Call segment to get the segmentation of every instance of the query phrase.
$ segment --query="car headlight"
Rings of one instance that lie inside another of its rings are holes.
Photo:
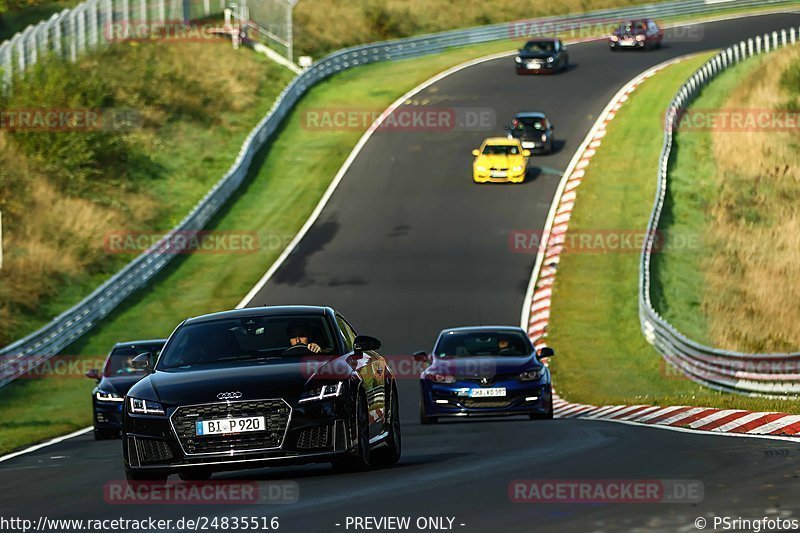
[[[450,384],[454,383],[456,381],[454,376],[450,375],[434,373],[426,373],[425,378],[430,381],[437,383]]]
[[[522,63],[522,61],[521,57],[518,56],[516,57],[515,58],[516,63]]]
[[[129,398],[130,402],[130,412],[135,414],[158,415],[164,415],[165,413],[163,406],[160,403],[148,400],[133,398]]]
[[[541,140],[542,142],[546,142],[547,140],[547,136],[546,134],[542,134],[541,136]]]
[[[123,402],[125,398],[113,392],[101,391],[96,391],[95,396],[98,401],[109,402]]]
[[[619,39],[616,35],[612,35],[611,37],[610,35],[610,39],[615,42],[619,40]]]
[[[512,166],[512,171],[515,172],[520,172],[524,169],[523,168],[522,166],[514,166],[513,168]]]
[[[303,392],[300,397],[299,402],[300,403],[311,401],[320,400],[326,398],[336,397],[340,395],[342,390],[343,382],[340,382],[316,386]]]
[[[482,172],[486,171],[486,167],[482,166],[477,166],[475,167],[477,171]]]
[[[548,57],[547,58],[547,62],[550,63],[554,62],[554,57],[550,56]]]
[[[519,375],[519,379],[522,381],[537,381],[541,379],[544,375],[546,371],[545,366],[540,369],[536,370],[532,370],[524,372]]]
[[[637,41],[642,41],[646,38],[645,37],[644,35],[636,35],[636,37],[635,37]]]

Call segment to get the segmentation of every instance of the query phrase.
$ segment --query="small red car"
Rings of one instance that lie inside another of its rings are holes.
[[[618,27],[609,37],[609,46],[612,51],[616,51],[623,48],[642,49],[660,48],[663,40],[663,30],[654,19],[640,19],[623,22]]]

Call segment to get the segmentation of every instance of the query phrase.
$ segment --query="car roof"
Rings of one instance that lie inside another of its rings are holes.
[[[321,306],[288,305],[286,306],[267,306],[238,309],[213,313],[190,318],[185,321],[185,324],[192,324],[232,318],[274,316],[297,315],[316,315],[323,316],[329,313],[333,313],[332,308]]]
[[[465,326],[461,327],[446,328],[440,332],[440,336],[449,333],[466,333],[495,332],[520,332],[524,334],[525,332],[522,328],[515,326]]]
[[[516,145],[520,142],[516,139],[509,139],[506,137],[491,137],[484,140],[484,144],[491,145]]]
[[[535,111],[525,111],[523,112],[519,112],[515,114],[514,118],[546,118],[545,112]]]

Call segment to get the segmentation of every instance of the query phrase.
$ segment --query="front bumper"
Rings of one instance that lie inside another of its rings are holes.
[[[457,381],[452,384],[439,384],[421,379],[422,394],[426,415],[434,417],[491,416],[505,416],[549,413],[552,403],[550,383],[540,381],[522,382],[516,379],[502,380],[491,384],[492,388],[506,388],[506,395],[502,397],[472,398],[466,395],[465,391],[472,389],[482,389],[481,385],[473,381]]]
[[[550,63],[546,61],[530,62],[523,61],[522,63],[515,63],[515,66],[517,74],[527,74],[550,73],[554,71],[558,62],[555,61]]]
[[[177,473],[186,469],[199,468],[211,471],[222,471],[317,462],[329,462],[333,458],[351,451],[354,444],[354,436],[345,402],[340,398],[289,405],[284,426],[280,420],[277,426],[267,415],[267,428],[264,433],[265,445],[259,445],[244,439],[248,434],[212,437],[214,444],[213,450],[206,445],[198,447],[207,437],[188,436],[176,418],[176,408],[167,409],[167,416],[134,416],[127,414],[124,419],[123,440],[124,465],[127,470],[166,473]]]
[[[498,175],[492,175],[492,171],[483,171],[473,170],[473,181],[476,183],[521,183],[525,180],[526,173],[525,169],[518,171],[514,171],[507,169],[499,172],[504,172],[506,176]]]
[[[122,429],[122,422],[124,402],[109,402],[99,401],[93,397],[93,413],[94,429],[102,431],[118,431]]]

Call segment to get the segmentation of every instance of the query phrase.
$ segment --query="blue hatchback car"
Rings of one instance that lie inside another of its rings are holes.
[[[420,422],[424,424],[435,423],[441,417],[528,415],[532,419],[553,418],[552,389],[550,372],[540,359],[555,355],[551,347],[543,347],[537,354],[523,328],[503,326],[482,326],[446,329],[440,333],[432,353],[420,352],[413,355],[416,361],[429,364],[421,374]]]

